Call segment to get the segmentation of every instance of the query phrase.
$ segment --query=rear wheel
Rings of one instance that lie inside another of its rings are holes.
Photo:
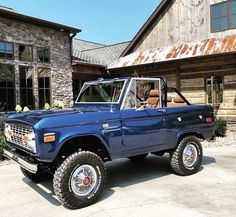
[[[21,171],[25,177],[36,183],[46,181],[54,178],[53,177],[50,173],[48,173],[45,171],[39,169],[36,173],[32,173],[22,167],[20,167]]]
[[[199,169],[201,165],[202,159],[203,156],[201,143],[199,141],[195,136],[189,136],[184,138],[179,142],[179,143],[174,151],[170,153],[170,163],[172,168],[177,174],[182,175],[184,176],[189,175],[196,173]]]
[[[90,205],[95,202],[102,192],[104,188],[106,179],[106,171],[103,163],[100,157],[92,152],[86,151],[81,151],[71,155],[59,166],[54,175],[53,185],[55,193],[60,201],[67,207],[73,209],[81,208]]]
[[[143,160],[147,157],[148,153],[146,154],[139,155],[128,157],[131,161],[136,161]]]

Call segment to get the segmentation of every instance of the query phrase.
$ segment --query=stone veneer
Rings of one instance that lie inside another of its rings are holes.
[[[55,100],[59,100],[64,102],[65,106],[69,106],[73,98],[72,87],[72,71],[70,49],[70,34],[67,32],[62,32],[52,28],[49,28],[19,21],[0,17],[0,41],[13,42],[14,44],[14,60],[6,60],[0,59],[0,64],[7,64],[14,65],[15,71],[15,92],[16,104],[20,104],[19,76],[19,66],[26,66],[31,67],[34,76],[33,77],[34,89],[35,103],[36,109],[38,106],[38,69],[45,69],[49,70],[51,77],[51,104]],[[31,62],[20,61],[19,59],[18,44],[24,44],[33,46],[33,61]],[[50,63],[43,63],[37,62],[37,47],[50,47]]]

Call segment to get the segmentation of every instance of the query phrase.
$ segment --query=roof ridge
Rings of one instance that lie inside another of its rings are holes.
[[[105,44],[103,44],[95,42],[82,39],[74,38],[74,40],[80,41],[87,42],[99,45],[108,46]]]
[[[81,52],[91,51],[92,50],[96,50],[100,49],[114,46],[127,43],[131,42],[129,41],[124,41],[126,42],[114,43],[116,44],[107,45],[103,47],[99,47],[90,49],[82,50]]]

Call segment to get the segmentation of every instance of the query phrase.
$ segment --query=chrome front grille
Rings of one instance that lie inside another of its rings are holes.
[[[28,136],[29,134],[34,132],[32,127],[26,125],[12,124],[12,123],[8,125],[10,125],[10,129],[12,133],[11,137],[10,138],[10,142],[12,142],[12,143],[22,147],[28,150],[33,151],[34,151],[32,147],[32,146],[29,145],[27,140],[25,136]]]

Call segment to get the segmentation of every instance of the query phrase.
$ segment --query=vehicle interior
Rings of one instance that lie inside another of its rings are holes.
[[[171,88],[167,87],[167,83],[164,79],[156,78],[151,79],[141,78],[134,78],[130,86],[123,108],[126,109],[136,108],[137,109],[151,108],[152,109],[156,108],[171,107],[181,107],[190,105],[190,104],[184,96],[175,88]]]

